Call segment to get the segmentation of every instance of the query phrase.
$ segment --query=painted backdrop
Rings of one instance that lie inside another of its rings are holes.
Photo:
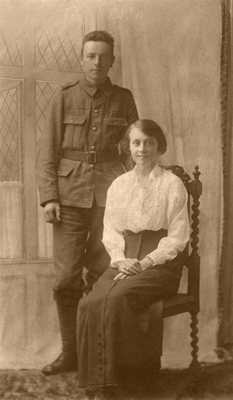
[[[220,99],[221,5],[219,0],[64,0],[2,0],[0,6],[1,24],[0,45],[0,205],[0,307],[1,311],[0,322],[0,368],[39,368],[58,355],[60,343],[58,327],[51,289],[54,277],[51,227],[45,225],[38,201],[34,169],[36,145],[43,128],[51,98],[61,84],[77,79],[82,73],[79,58],[82,36],[93,29],[107,29],[116,39],[116,62],[111,72],[113,81],[133,91],[141,118],[152,118],[161,125],[168,137],[168,151],[160,163],[181,164],[190,175],[199,164],[203,186],[203,195],[201,199],[200,234],[201,278],[200,347],[200,361],[215,361],[218,315],[217,308],[218,274],[221,244],[222,198]],[[162,361],[163,367],[187,367],[190,361],[189,315],[182,315],[165,321],[164,353]],[[183,280],[181,291],[185,284]]]

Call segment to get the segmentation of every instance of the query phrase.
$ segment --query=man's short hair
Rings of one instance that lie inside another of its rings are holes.
[[[91,41],[101,41],[105,42],[110,45],[112,50],[112,55],[114,52],[114,38],[107,32],[103,30],[98,30],[90,32],[89,33],[85,35],[82,42],[81,55],[83,56],[84,43]]]

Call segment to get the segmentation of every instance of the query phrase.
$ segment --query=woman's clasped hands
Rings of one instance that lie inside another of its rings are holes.
[[[137,274],[141,272],[142,270],[141,266],[138,259],[135,259],[127,258],[119,262],[117,266],[119,273],[114,279],[114,280],[125,279],[129,278],[129,277]]]

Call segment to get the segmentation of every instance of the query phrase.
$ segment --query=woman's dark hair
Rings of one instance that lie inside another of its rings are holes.
[[[165,153],[167,148],[167,141],[165,136],[162,130],[158,124],[152,120],[145,119],[139,120],[138,120],[129,126],[126,132],[122,141],[122,147],[123,151],[127,154],[129,154],[130,135],[131,129],[136,128],[140,130],[145,134],[150,137],[155,137],[158,143],[158,153],[161,155]]]
[[[84,46],[85,43],[91,41],[101,41],[105,42],[110,45],[112,50],[112,55],[114,52],[114,38],[107,32],[103,30],[98,30],[90,32],[84,36],[82,43],[81,51],[81,55],[83,56],[83,52]]]

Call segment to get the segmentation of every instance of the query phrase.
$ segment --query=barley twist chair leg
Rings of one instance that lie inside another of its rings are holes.
[[[191,333],[190,335],[192,339],[191,342],[192,352],[191,350],[192,360],[190,365],[190,369],[193,371],[196,371],[200,369],[200,364],[198,360],[198,352],[199,348],[197,344],[198,342],[198,322],[197,313],[191,313],[191,323],[190,325],[191,329]]]

